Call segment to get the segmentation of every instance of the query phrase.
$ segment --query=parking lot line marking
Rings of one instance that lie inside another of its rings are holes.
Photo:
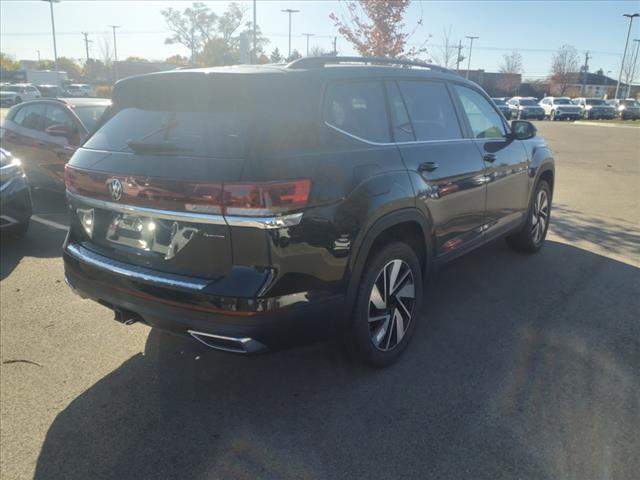
[[[45,219],[40,217],[36,215],[32,215],[31,219],[41,224],[46,225],[59,230],[66,231],[68,230],[68,227],[62,224]]]

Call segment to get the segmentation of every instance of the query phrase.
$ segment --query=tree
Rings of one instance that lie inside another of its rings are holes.
[[[4,70],[20,70],[20,64],[16,61],[14,57],[0,51],[0,67]]]
[[[186,56],[182,56],[182,55],[177,54],[167,58],[164,62],[171,65],[180,66],[186,66],[190,64],[189,60]]]
[[[447,29],[449,30],[443,29],[442,44],[432,56],[434,63],[446,68],[453,68],[457,63],[457,47],[451,40],[451,26]]]
[[[336,56],[336,54],[332,51],[334,50],[328,51],[318,46],[315,46],[310,49],[310,56],[316,57],[327,56]]]
[[[271,63],[282,63],[284,59],[282,55],[280,53],[278,48],[276,47],[271,53],[269,58]]]
[[[136,56],[130,56],[126,58],[125,61],[130,62],[149,62],[149,60],[145,58]]]
[[[172,8],[168,8],[161,11],[169,28],[172,32],[172,36],[165,39],[165,44],[181,44],[190,50],[192,63],[196,55],[203,47],[205,43],[211,39],[216,28],[217,20],[217,15],[202,3],[198,2],[194,2],[191,7],[187,7],[181,12]]]
[[[579,60],[577,50],[572,46],[564,45],[557,50],[552,57],[551,78],[551,84],[550,88],[553,95],[564,96],[576,73],[579,69]]]
[[[523,60],[522,55],[515,49],[511,52],[503,55],[503,62],[500,66],[498,71],[501,73],[523,74]]]
[[[410,0],[381,1],[377,0],[345,0],[348,13],[348,18],[340,18],[334,13],[330,13],[330,18],[342,36],[353,45],[362,56],[374,56],[396,58],[416,57],[427,51],[423,47],[407,49],[407,42],[416,30],[422,23],[422,19],[418,20],[417,24],[411,32],[407,33],[403,30],[405,26],[403,19],[406,10],[410,4]]]
[[[302,56],[295,48],[291,53],[289,57],[286,58],[286,62],[291,62],[300,58],[302,58]]]
[[[83,76],[83,70],[81,66],[76,61],[71,58],[65,57],[58,57],[58,70],[61,71],[67,72],[69,78],[74,79],[79,78]],[[52,60],[41,60],[39,64],[39,68],[45,70],[55,70],[56,66],[55,62]]]

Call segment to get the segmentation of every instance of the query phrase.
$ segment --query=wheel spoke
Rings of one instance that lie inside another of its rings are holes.
[[[396,344],[399,343],[404,335],[405,331],[404,322],[403,318],[399,311],[396,308],[394,315],[395,324],[396,328]]]
[[[376,316],[372,317],[369,317],[368,321],[369,323],[373,323],[381,320],[385,320],[390,318],[390,316],[389,314],[385,314],[385,315]]]
[[[382,341],[387,333],[389,326],[389,322],[390,316],[387,316],[387,319],[376,329],[375,333],[372,337],[373,342],[376,347],[380,347]]]
[[[370,302],[379,310],[385,309],[387,305],[380,292],[377,285],[374,283],[372,291],[370,297]]]
[[[384,349],[388,350],[390,346],[390,343],[394,328],[396,322],[395,313],[394,315],[391,319],[387,334],[387,338],[386,343]]]
[[[396,297],[401,298],[415,298],[415,290],[414,285],[411,281],[411,283],[407,283],[396,293]]]
[[[393,290],[391,291],[391,295],[396,295],[399,288],[400,289],[401,289],[404,283],[411,274],[411,270],[407,269],[406,270],[402,275],[398,281],[396,283]]]
[[[405,305],[403,301],[399,298],[397,298],[398,305],[399,304],[402,308],[407,318],[407,320],[410,320],[411,318],[411,314]]]
[[[391,265],[391,270],[389,280],[389,293],[391,294],[395,289],[398,276],[402,263],[400,260],[394,260]]]

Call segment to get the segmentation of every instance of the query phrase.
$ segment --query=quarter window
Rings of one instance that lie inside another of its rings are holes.
[[[327,90],[324,107],[324,119],[330,125],[362,139],[380,143],[391,142],[382,83],[377,81],[352,81],[354,82],[337,83],[330,85]]]
[[[66,112],[62,109],[56,106],[47,106],[44,129],[45,129],[51,126],[56,125],[63,125],[70,129],[74,129],[74,124],[72,120]]]
[[[474,90],[460,85],[455,85],[455,89],[460,99],[462,106],[470,125],[474,138],[503,138],[506,134],[504,124],[501,117],[487,100],[480,94]]]
[[[392,82],[385,82],[389,103],[394,141],[399,142],[415,141],[415,139],[413,127],[405,106],[404,101],[395,82],[391,81]]]
[[[451,99],[444,83],[427,81],[400,81],[398,84],[411,120],[416,140],[423,141],[458,139],[462,137],[460,128]]]

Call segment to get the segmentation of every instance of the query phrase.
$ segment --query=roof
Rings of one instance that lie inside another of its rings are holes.
[[[93,98],[84,97],[80,98],[60,98],[54,99],[64,103],[68,104],[72,106],[80,106],[103,105],[111,105],[111,100],[102,98]]]

